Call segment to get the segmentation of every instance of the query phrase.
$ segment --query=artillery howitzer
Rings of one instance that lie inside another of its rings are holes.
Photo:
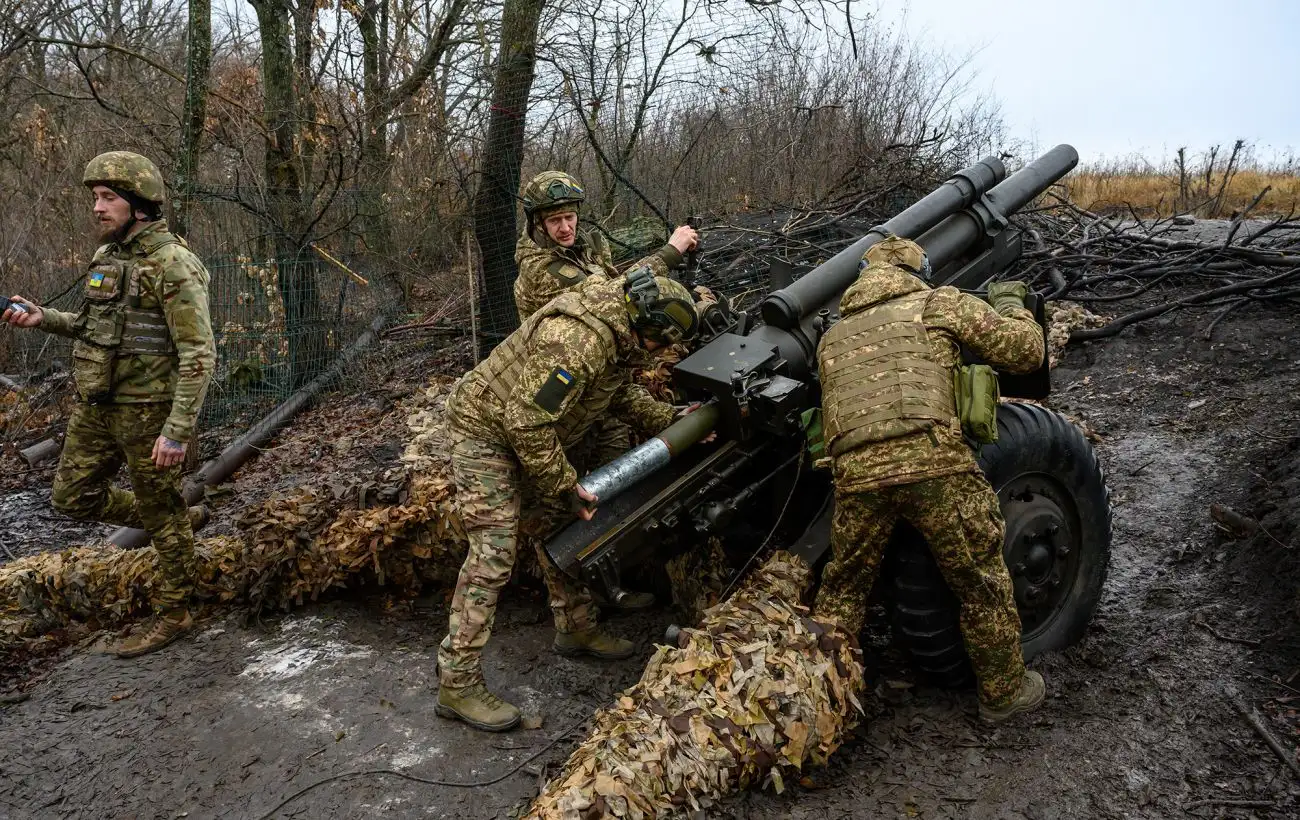
[[[749,556],[775,540],[816,565],[827,557],[833,500],[828,473],[811,469],[800,420],[803,412],[820,404],[815,350],[821,333],[835,320],[841,295],[855,281],[862,252],[889,234],[916,239],[927,252],[934,272],[931,284],[976,289],[1013,264],[1021,254],[1021,235],[1007,220],[1075,166],[1078,153],[1061,144],[1008,178],[1000,160],[991,157],[957,173],[933,192],[791,284],[766,296],[757,318],[741,311],[711,324],[703,344],[674,368],[674,386],[706,405],[656,437],[581,480],[601,500],[594,520],[573,522],[547,544],[548,553],[563,571],[586,580],[614,601],[624,594],[621,577],[685,533],[722,536],[730,551]],[[1066,647],[1081,638],[1098,603],[1108,564],[1111,535],[1108,493],[1096,456],[1079,430],[1059,415],[1038,405],[1011,401],[1000,405],[997,442],[978,448],[978,462],[999,495],[1008,530],[1004,550],[1022,620],[1025,655]],[[885,602],[897,634],[922,669],[952,683],[966,678],[968,668],[958,622],[958,607],[920,535],[904,525],[894,535],[881,575]],[[1042,400],[1051,389],[1046,357],[1034,374],[1000,377],[1002,396]],[[722,443],[688,449],[715,428]],[[1035,295],[1030,308],[1044,325],[1043,304]]]

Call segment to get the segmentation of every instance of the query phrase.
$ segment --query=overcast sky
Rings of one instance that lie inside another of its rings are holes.
[[[899,22],[920,42],[941,44],[954,55],[972,52],[979,87],[991,90],[999,101],[1011,136],[1031,140],[1044,149],[1063,141],[1075,145],[1084,161],[1137,154],[1162,160],[1184,145],[1196,153],[1217,142],[1229,146],[1239,136],[1255,144],[1261,160],[1300,154],[1300,0],[911,0],[878,0],[881,20]]]

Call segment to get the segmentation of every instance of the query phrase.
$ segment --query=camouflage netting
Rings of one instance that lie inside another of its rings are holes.
[[[682,632],[678,647],[660,646],[638,683],[622,694],[615,706],[597,712],[592,733],[569,758],[559,776],[550,781],[525,816],[534,820],[578,820],[591,817],[656,818],[708,807],[724,795],[741,788],[770,785],[778,792],[808,764],[822,765],[843,742],[862,712],[858,697],[864,688],[864,666],[855,641],[835,625],[813,619],[798,601],[811,582],[811,570],[801,559],[780,551],[750,577],[735,595],[707,612],[699,628]]]
[[[257,608],[290,608],[337,588],[375,584],[401,595],[415,594],[424,583],[453,581],[465,554],[465,537],[454,503],[454,493],[441,432],[442,408],[450,383],[441,379],[412,399],[408,425],[413,435],[402,457],[403,465],[374,478],[329,478],[274,496],[248,509],[236,523],[242,535],[202,538],[196,545],[199,598],[209,601],[246,603]],[[31,635],[78,618],[106,626],[149,613],[158,556],[151,547],[127,551],[93,545],[31,556],[0,567],[0,635]]]
[[[1078,303],[1067,301],[1053,301],[1046,304],[1048,331],[1049,365],[1055,368],[1061,355],[1068,344],[1070,335],[1074,330],[1101,327],[1110,322],[1110,317],[1094,314]]]

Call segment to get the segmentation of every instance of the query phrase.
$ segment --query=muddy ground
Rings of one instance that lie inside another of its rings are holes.
[[[1297,615],[1296,495],[1300,490],[1300,449],[1295,442],[1300,376],[1300,325],[1287,310],[1250,306],[1203,338],[1213,311],[1181,313],[1068,352],[1056,373],[1054,404],[1095,430],[1114,499],[1114,555],[1100,613],[1080,646],[1032,662],[1047,678],[1050,698],[1040,711],[993,731],[976,723],[974,693],[940,691],[918,684],[877,625],[869,642],[875,686],[870,719],[808,787],[737,796],[709,816],[735,818],[923,817],[1034,818],[1295,817],[1300,811],[1300,784],[1228,700],[1233,688],[1290,751],[1300,739],[1291,705],[1300,694],[1300,619]],[[614,630],[638,640],[638,659],[618,664],[563,659],[548,651],[552,633],[541,593],[519,587],[508,594],[484,662],[490,682],[543,724],[506,735],[485,735],[434,716],[434,655],[447,619],[444,594],[390,609],[373,602],[332,602],[248,625],[235,613],[210,615],[194,638],[137,661],[119,661],[95,650],[108,636],[92,636],[24,683],[27,701],[0,708],[0,817],[260,817],[306,787],[342,775],[294,798],[275,817],[506,817],[523,805],[578,740],[583,719],[634,680],[672,616],[667,610],[613,620]],[[371,469],[334,441],[311,442],[311,415],[256,466],[240,474],[215,523],[226,526],[246,498],[316,460]],[[401,432],[395,387],[373,396],[353,438],[364,451]],[[1233,541],[1208,515],[1212,502],[1260,517],[1264,530]],[[373,771],[400,772],[443,784],[413,782]]]

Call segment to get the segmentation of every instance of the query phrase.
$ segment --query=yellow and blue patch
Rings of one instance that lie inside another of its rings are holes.
[[[93,272],[90,274],[89,285],[90,287],[97,288],[102,287],[105,276],[103,272]]]
[[[574,377],[567,369],[557,366],[552,372],[535,396],[534,401],[537,406],[548,413],[558,413],[566,397],[576,381]]]

